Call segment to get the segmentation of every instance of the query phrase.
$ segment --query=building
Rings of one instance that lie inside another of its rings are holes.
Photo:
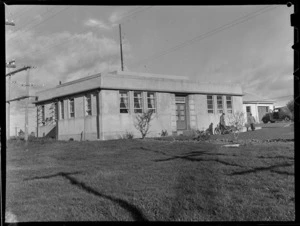
[[[254,94],[249,94],[251,93],[244,92],[243,101],[243,109],[245,116],[248,116],[251,112],[254,117],[257,123],[258,122],[262,122],[261,120],[264,115],[269,112],[269,111],[274,109],[274,105],[275,101],[273,100],[263,98]]]
[[[231,113],[237,111],[242,111],[242,91],[240,85],[230,84],[223,84],[201,83],[190,80],[182,76],[176,76],[117,71],[98,74],[61,84],[53,88],[36,93],[37,119],[37,137],[49,136],[61,140],[97,140],[118,139],[127,132],[133,133],[135,137],[142,137],[134,126],[136,114],[144,112],[148,109],[154,109],[154,118],[151,122],[149,137],[160,136],[161,130],[167,130],[168,134],[179,134],[192,129],[207,129],[211,123],[217,126],[221,112]]]

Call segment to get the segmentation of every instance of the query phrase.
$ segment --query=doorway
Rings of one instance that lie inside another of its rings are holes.
[[[177,96],[175,97],[176,103],[176,118],[177,130],[186,130],[187,128],[187,124],[186,107],[186,97],[184,96]]]

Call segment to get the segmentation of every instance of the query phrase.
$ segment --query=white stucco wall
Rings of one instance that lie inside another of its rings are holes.
[[[257,123],[258,121],[259,123],[258,107],[260,106],[265,107],[269,107],[269,109],[273,110],[274,108],[274,104],[269,104],[265,103],[267,104],[261,103],[243,103],[243,111],[245,116],[245,120],[247,120],[247,116],[246,107],[249,106],[251,107],[251,112],[254,117]]]

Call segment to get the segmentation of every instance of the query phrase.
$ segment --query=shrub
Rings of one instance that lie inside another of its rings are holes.
[[[141,114],[136,115],[136,120],[134,124],[135,128],[141,133],[143,139],[145,138],[149,131],[150,125],[150,123],[153,118],[152,116],[153,116],[154,111],[152,110],[148,110],[148,111]]]
[[[134,134],[131,132],[126,131],[126,133],[122,136],[120,137],[123,139],[133,139],[134,138]]]
[[[237,140],[238,136],[239,136],[239,132],[242,131],[243,128],[245,124],[245,117],[243,112],[235,112],[233,113],[228,115],[227,117],[229,125],[231,128],[233,132],[234,139]]]
[[[165,137],[169,135],[168,134],[167,130],[162,130],[161,133],[161,137]]]

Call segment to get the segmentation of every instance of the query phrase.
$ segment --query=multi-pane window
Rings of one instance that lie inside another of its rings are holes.
[[[89,94],[85,96],[85,115],[92,115],[91,99],[91,94]]]
[[[217,112],[219,113],[223,113],[223,100],[222,96],[219,96],[218,94],[217,99]]]
[[[214,109],[213,96],[211,95],[207,95],[207,105],[208,113],[214,113]]]
[[[64,101],[62,100],[58,103],[60,103],[60,119],[64,119]]]
[[[247,115],[251,114],[251,106],[246,106],[246,111]]]
[[[72,99],[69,99],[69,114],[70,118],[76,117],[75,116],[75,112],[74,111],[75,109],[74,98],[70,98]]]
[[[134,113],[142,113],[143,111],[143,107],[142,107],[143,105],[142,98],[143,100],[142,96],[142,92],[140,91],[134,91]]]
[[[154,113],[156,108],[155,103],[155,93],[153,92],[148,92],[147,95],[147,106],[148,110],[153,110]]]
[[[119,92],[120,102],[120,113],[128,113],[129,111],[129,98],[128,91],[121,91]]]
[[[226,103],[227,109],[227,113],[232,113],[233,112],[232,105],[232,97],[230,96],[226,96]]]

